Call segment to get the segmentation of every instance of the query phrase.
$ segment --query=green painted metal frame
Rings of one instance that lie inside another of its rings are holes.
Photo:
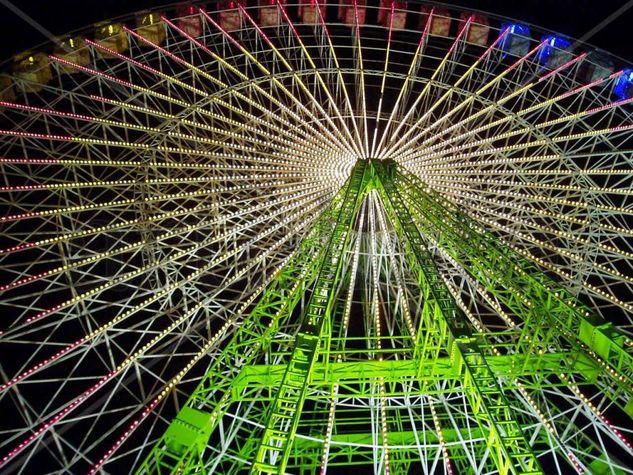
[[[316,283],[311,295],[307,308],[302,320],[301,328],[295,339],[294,347],[282,379],[276,391],[276,395],[269,410],[265,429],[252,466],[251,473],[284,474],[309,382],[318,354],[321,337],[325,321],[329,320],[334,302],[333,291],[341,270],[343,256],[353,228],[354,220],[362,202],[369,176],[367,162],[359,161],[355,166],[345,193],[345,198],[322,261]]]

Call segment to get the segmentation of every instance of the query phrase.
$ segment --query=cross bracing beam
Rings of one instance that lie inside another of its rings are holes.
[[[387,360],[373,360],[338,362],[316,362],[313,366],[309,387],[317,389],[321,386],[328,386],[338,383],[356,383],[383,378],[385,382],[432,381],[462,378],[462,374],[454,358],[444,357],[437,360],[418,361],[411,359]],[[588,357],[582,354],[573,355],[568,352],[562,353],[548,353],[544,355],[523,355],[518,358],[513,355],[496,355],[486,356],[486,360],[492,371],[507,378],[525,378],[536,375],[541,376],[562,374],[597,375],[599,372]],[[251,365],[244,367],[231,386],[236,401],[245,398],[250,391],[266,387],[277,386],[284,374],[287,365]],[[426,387],[420,390],[426,393],[434,392],[432,388]],[[564,386],[569,383],[560,380],[559,385]],[[537,387],[542,388],[544,383],[540,382]],[[414,389],[410,394],[416,394]]]
[[[382,195],[384,203],[390,208],[399,232],[406,237],[416,258],[419,268],[420,283],[425,290],[427,300],[433,307],[433,316],[441,333],[447,335],[446,346],[450,356],[463,378],[463,383],[472,408],[477,415],[483,427],[489,431],[487,441],[493,459],[500,473],[531,474],[543,473],[540,466],[522,431],[521,425],[517,420],[498,381],[501,376],[493,371],[472,333],[465,318],[457,313],[451,294],[439,275],[437,269],[404,199],[394,183],[394,177],[397,173],[395,162],[388,160],[373,163],[375,185]]]
[[[330,457],[328,461],[328,467],[336,468],[357,465],[361,468],[371,462],[374,456],[375,441],[370,433],[356,433],[338,434],[332,437]],[[415,431],[392,431],[388,434],[392,454],[399,454],[403,460],[415,466],[420,456],[419,451],[421,444],[429,455],[436,455],[440,449],[440,438],[430,430],[422,443],[420,434]],[[303,438],[297,438],[293,446],[292,456],[294,460],[303,460],[310,459],[317,460],[319,449],[322,444],[319,440]],[[460,430],[450,429],[443,432],[444,442],[449,445],[456,444],[463,438],[485,440],[485,434],[478,428]],[[407,473],[407,470],[391,470],[395,473]],[[295,473],[293,465],[289,465],[289,473]]]

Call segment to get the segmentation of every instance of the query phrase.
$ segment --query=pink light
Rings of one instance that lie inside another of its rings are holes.
[[[35,243],[25,243],[17,245],[1,250],[0,251],[0,255],[18,251],[20,251],[31,248],[35,246]]]
[[[257,31],[264,39],[269,45],[273,45],[270,39],[256,23],[252,17],[247,13],[243,6],[240,5],[240,9],[249,22],[254,26]],[[280,3],[280,7],[282,11],[283,12],[285,12],[283,8]]]
[[[538,79],[539,82],[545,80],[563,70],[567,68],[586,57],[588,53],[585,52],[578,56],[574,58],[573,58],[557,68],[547,74]]]
[[[447,53],[447,56],[451,54],[456,48],[459,43],[459,41],[461,38],[466,32],[471,21],[470,17],[464,24],[458,33],[458,34],[455,39],[455,40],[449,49]]]
[[[106,74],[100,71],[83,66],[77,64],[54,55],[49,55],[50,59],[72,67],[84,72],[97,76],[102,77],[106,79],[125,86],[128,87],[133,88],[137,87],[134,84],[127,81],[122,80],[111,75]]]
[[[88,472],[89,475],[94,475],[107,461],[114,452],[123,444],[142,422],[156,407],[161,400],[162,399],[157,397],[152,402],[141,414],[138,418],[131,423],[123,434],[115,443]]]
[[[124,25],[124,30],[139,40],[149,45],[173,59],[181,64],[186,64],[185,60],[177,56],[158,45],[139,35],[137,33],[125,26]],[[192,37],[176,26],[165,17],[161,17],[161,20],[185,36],[190,40],[195,41]],[[92,96],[90,97],[103,102],[110,103],[109,99],[97,96]]]
[[[59,412],[54,416],[40,426],[37,430],[24,440],[4,457],[0,461],[0,467],[2,467],[25,449],[29,445],[43,434],[46,430],[54,425],[71,412],[90,396],[100,388],[116,374],[116,372],[112,371],[105,376],[71,403],[71,404]]]
[[[633,102],[633,97],[631,98],[630,98],[614,102],[585,111],[585,114],[591,114],[599,112],[623,105],[625,105]]]
[[[65,136],[53,134],[41,134],[37,133],[27,132],[8,130],[0,130],[0,135],[14,136],[19,137],[33,138],[47,140],[59,140],[70,141],[74,138],[71,136]],[[15,188],[29,189],[29,186],[23,187],[12,187]],[[10,187],[3,187],[6,188],[12,188]]]
[[[560,99],[566,98],[583,91],[608,80],[613,78],[613,74],[611,76],[596,80],[592,82],[566,92],[560,95],[559,98]],[[619,73],[613,73],[617,75]]]
[[[127,62],[131,63],[140,68],[150,72],[157,75],[161,75],[159,71],[146,65],[139,62],[129,57],[123,55],[111,49],[85,38],[85,42],[99,49],[107,52]],[[127,31],[127,26],[123,28]]]
[[[78,114],[66,112],[57,111],[52,109],[36,107],[26,105],[2,101],[0,101],[1,106],[34,112],[42,113],[56,116],[72,118],[89,121],[94,120],[94,117]]]
[[[216,58],[216,55],[204,45],[180,28],[178,27],[166,17],[162,16],[161,20],[177,31],[183,36],[190,40],[193,43],[212,56]],[[156,48],[165,53],[182,64],[187,62],[186,61],[177,57],[172,53],[168,52],[163,48],[157,45]],[[149,44],[154,44],[146,41]]]
[[[86,341],[87,339],[86,337],[82,337],[82,338],[69,345],[63,349],[59,351],[52,356],[44,360],[30,368],[30,369],[15,377],[0,387],[0,392],[3,392],[7,389],[11,387],[34,373],[41,368],[53,362],[71,351]]]
[[[208,15],[205,11],[201,10],[202,15],[212,24],[220,31],[223,33],[228,40],[241,50],[243,50],[243,48],[238,41],[234,39],[232,35],[231,35]]]
[[[536,46],[525,55],[520,58],[507,68],[507,71],[511,71],[536,52],[544,45],[548,42],[544,40]]]
[[[503,40],[510,30],[509,28],[506,28],[497,38],[482,54],[478,59],[478,61],[480,61],[484,58],[496,47],[499,42]]]

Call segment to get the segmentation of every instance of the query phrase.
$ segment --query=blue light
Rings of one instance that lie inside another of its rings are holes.
[[[501,34],[509,28],[509,31],[500,43],[500,49],[505,52],[504,57],[508,54],[515,56],[522,56],[528,53],[530,41],[530,29],[525,25],[509,23],[504,23],[501,27]]]
[[[618,78],[615,84],[613,92],[614,96],[620,100],[624,100],[633,97],[633,69],[625,69],[621,75]]]
[[[506,23],[502,24],[502,31],[503,31],[507,28],[511,29],[510,30],[510,34],[520,35],[522,36],[529,37],[530,35],[530,31],[528,27],[524,25],[518,24],[517,24]]]
[[[546,43],[542,46],[538,56],[538,61],[544,66],[552,69],[561,65],[570,58],[570,51],[564,51],[571,47],[571,42],[564,38],[550,35],[542,38],[542,41]]]

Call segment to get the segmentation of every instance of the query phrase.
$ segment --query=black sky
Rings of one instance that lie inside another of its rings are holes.
[[[511,17],[543,27],[548,30],[577,38],[582,36],[629,0],[456,0],[449,3],[459,6],[488,11],[503,16]],[[112,18],[144,9],[162,7],[174,1],[145,0],[12,0],[13,3],[54,34],[60,35],[105,19]],[[45,37],[0,4],[0,62],[16,53],[32,47],[44,41]],[[633,65],[633,44],[631,31],[633,27],[633,7],[590,40],[593,45],[624,58]]]

